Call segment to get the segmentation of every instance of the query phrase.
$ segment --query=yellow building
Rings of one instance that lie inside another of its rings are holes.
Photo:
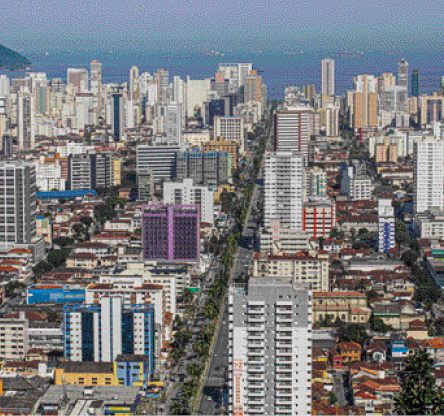
[[[61,364],[60,368],[55,368],[55,385],[62,385],[67,384],[87,386],[115,386],[119,385],[113,363],[99,362],[78,362],[68,361]]]
[[[234,141],[226,140],[220,135],[217,140],[210,141],[202,145],[202,151],[214,151],[218,150],[220,152],[227,152],[231,157],[231,165],[232,169],[230,172],[230,176],[233,169],[237,169],[238,164],[239,150],[239,143]]]
[[[122,164],[121,159],[114,157],[113,165],[114,167],[114,186],[117,186],[121,184],[121,168]]]
[[[367,301],[366,297],[363,293],[354,291],[343,292],[339,292],[313,291],[313,308],[314,322],[320,322],[329,317],[332,322],[339,318],[344,322],[349,323],[367,323],[372,311],[367,306]]]

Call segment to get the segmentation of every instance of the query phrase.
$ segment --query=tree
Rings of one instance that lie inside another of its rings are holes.
[[[379,297],[379,293],[374,290],[370,290],[366,292],[367,300],[369,302],[375,299],[378,299]]]
[[[48,272],[53,270],[53,265],[45,261],[40,261],[34,268],[33,266],[33,271],[36,276],[39,276],[44,274]]]
[[[72,227],[78,237],[81,234],[85,233],[85,228],[83,224],[79,223],[75,223]]]
[[[395,239],[398,245],[405,244],[410,244],[410,238],[408,234],[408,233],[399,231],[401,232],[395,232]]]
[[[15,282],[11,282],[6,285],[5,288],[5,297],[9,298],[11,297],[15,297],[19,291],[26,288],[26,285],[23,283],[16,281]]]
[[[89,228],[93,223],[93,219],[91,217],[87,216],[83,216],[80,218],[80,222],[85,225],[85,227]]]
[[[432,372],[434,361],[425,350],[418,350],[414,355],[407,358],[404,376],[403,389],[401,394],[394,399],[396,413],[402,415],[433,415],[444,414],[444,396],[440,389],[436,387],[434,378]]]
[[[340,327],[338,333],[340,342],[354,342],[358,343],[362,345],[370,339],[364,326],[360,324],[355,324],[351,323],[353,324],[348,324]]]
[[[360,230],[359,228],[358,235],[360,237],[364,235],[368,234],[368,232],[369,232],[367,228],[361,228]]]
[[[54,245],[60,246],[62,248],[67,248],[65,247],[70,246],[73,244],[73,240],[71,238],[63,236],[59,237],[58,237],[53,240]]]
[[[369,285],[369,283],[368,281],[364,279],[359,279],[354,288],[354,290],[362,292],[365,292],[367,289]]]
[[[94,207],[94,215],[96,219],[103,223],[116,217],[116,213],[113,207],[107,204],[102,204]]]
[[[381,333],[385,333],[392,330],[394,329],[389,325],[386,325],[383,320],[379,317],[377,317],[372,314],[369,321],[371,330]]]
[[[199,376],[202,372],[202,367],[198,364],[189,364],[187,367],[187,374],[191,376]]]
[[[401,259],[406,265],[406,266],[411,267],[415,264],[418,259],[418,255],[413,251],[411,250],[407,250],[402,254]]]
[[[62,266],[65,262],[68,255],[66,251],[64,250],[52,250],[48,255],[47,259],[50,264],[55,268]]]

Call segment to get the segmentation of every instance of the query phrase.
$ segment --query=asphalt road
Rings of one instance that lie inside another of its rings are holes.
[[[206,415],[213,415],[222,414],[223,398],[225,393],[226,375],[225,370],[228,370],[228,315],[225,303],[224,308],[223,319],[211,360],[209,372],[203,393],[198,414]],[[256,183],[250,205],[248,217],[244,226],[242,242],[239,247],[232,277],[236,278],[243,273],[247,273],[252,266],[253,255],[258,249],[257,229],[259,225],[254,221],[252,213],[252,208],[256,206],[263,189],[261,184]],[[263,176],[264,157],[263,159],[262,168],[257,178],[262,180]],[[267,144],[267,150],[271,150],[270,146],[271,140]],[[270,129],[271,136],[273,129]]]

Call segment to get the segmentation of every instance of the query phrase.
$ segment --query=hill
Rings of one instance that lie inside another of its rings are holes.
[[[19,54],[4,46],[0,45],[0,69],[12,70],[16,70],[23,69],[30,65],[32,63],[28,59]]]

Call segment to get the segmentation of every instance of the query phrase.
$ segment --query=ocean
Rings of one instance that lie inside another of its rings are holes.
[[[255,68],[262,70],[261,74],[268,87],[268,99],[282,99],[284,87],[292,85],[316,84],[317,91],[320,91],[321,63],[322,58],[331,58],[336,60],[336,94],[342,94],[352,88],[353,76],[360,74],[379,74],[385,72],[397,73],[397,63],[404,57],[409,63],[410,74],[413,68],[419,69],[420,79],[420,93],[431,93],[438,88],[441,76],[444,76],[444,51],[406,51],[389,54],[379,51],[364,51],[362,55],[356,53],[351,55],[319,51],[295,51],[291,53],[284,53],[279,51],[249,52],[225,52],[225,56],[194,53],[169,52],[165,53],[149,51],[145,52],[107,51],[98,52],[78,51],[57,51],[21,52],[32,62],[31,71],[46,72],[49,78],[59,77],[66,80],[66,72],[68,67],[84,67],[89,69],[91,60],[95,59],[102,63],[102,83],[120,83],[128,81],[129,70],[133,65],[138,66],[141,72],[156,72],[159,67],[169,70],[170,78],[177,75],[185,79],[188,74],[192,79],[200,79],[213,76],[220,62],[252,62]],[[25,75],[25,71],[0,71],[0,73],[12,77]]]

